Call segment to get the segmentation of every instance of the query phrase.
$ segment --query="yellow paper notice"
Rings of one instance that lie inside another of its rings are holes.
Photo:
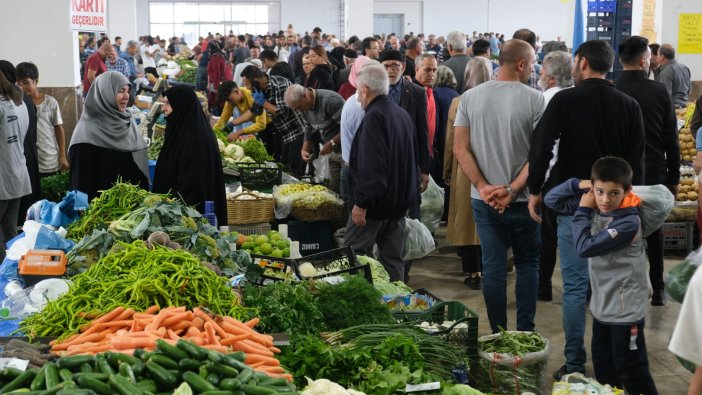
[[[679,14],[678,52],[688,54],[702,54],[702,14]]]

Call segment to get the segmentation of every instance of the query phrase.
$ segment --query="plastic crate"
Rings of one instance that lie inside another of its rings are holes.
[[[299,278],[296,273],[294,260],[283,258],[274,258],[267,256],[251,254],[254,263],[264,269],[264,273],[255,279],[249,279],[250,284],[257,286],[264,286],[273,282],[292,281],[297,281]],[[288,272],[288,276],[284,274]]]
[[[369,265],[360,264],[355,255],[351,247],[344,247],[310,255],[294,260],[297,275],[301,279],[316,279],[344,274],[357,275],[363,275],[368,282],[372,284],[372,273]],[[307,262],[311,263],[316,269],[326,271],[323,274],[311,277],[306,277],[301,274],[299,270],[300,265]]]
[[[271,232],[271,227],[270,223],[258,223],[260,224],[243,225],[229,226],[229,232],[236,232],[240,234],[247,235],[266,235],[270,230]]]
[[[383,302],[388,305],[391,311],[410,313],[423,313],[437,304],[444,301],[423,288],[420,288],[407,295],[403,295],[399,296],[395,295],[383,295]],[[424,308],[412,308],[412,306],[427,306]]]
[[[271,192],[273,187],[282,183],[282,169],[278,167],[271,167],[263,163],[239,163],[240,180],[243,187],[251,190],[255,190],[265,192]]]
[[[299,241],[300,245],[299,251],[302,256],[306,256],[330,250],[333,248],[332,236],[333,237],[331,224],[328,221],[316,222],[292,221],[288,221],[288,235],[291,240]]]
[[[663,240],[664,246],[664,250],[674,250],[688,252],[693,249],[694,229],[695,224],[691,222],[682,222],[678,223],[664,223],[662,229]]]
[[[464,305],[463,303],[455,301],[449,301],[439,303],[425,312],[419,313],[415,313],[403,311],[393,312],[393,316],[400,321],[421,323],[419,322],[426,322],[440,324],[446,321],[454,321],[454,323],[444,330],[427,332],[432,335],[439,336],[451,345],[461,348],[471,360],[475,361],[478,357],[478,314]],[[468,328],[458,327],[459,324],[466,324]]]

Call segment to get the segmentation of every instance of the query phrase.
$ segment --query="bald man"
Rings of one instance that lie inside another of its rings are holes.
[[[483,253],[483,293],[492,332],[498,332],[500,328],[508,328],[506,309],[507,248],[513,248],[516,270],[517,330],[533,331],[538,283],[540,235],[540,225],[529,217],[526,185],[531,135],[544,110],[545,102],[543,95],[525,84],[532,74],[535,57],[534,49],[526,42],[516,38],[505,43],[499,55],[500,69],[496,79],[482,84],[465,92],[461,98],[454,129],[454,154],[462,170],[471,181],[472,206]]]

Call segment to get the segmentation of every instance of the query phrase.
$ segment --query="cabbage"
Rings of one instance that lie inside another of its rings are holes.
[[[357,259],[361,264],[365,264],[370,265],[372,274],[372,278],[374,283],[379,282],[389,282],[390,278],[389,275],[380,262],[374,259],[364,255],[358,255]]]

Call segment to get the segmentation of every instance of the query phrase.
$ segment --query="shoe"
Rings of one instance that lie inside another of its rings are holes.
[[[566,365],[563,365],[563,366],[553,373],[553,379],[557,382],[562,380],[560,379],[568,373]]]
[[[659,289],[660,290],[655,290],[654,289],[652,298],[651,303],[652,306],[664,306],[666,303],[666,299],[664,291]]]
[[[539,290],[537,294],[537,299],[538,301],[542,301],[549,302],[553,300],[552,292],[551,288],[547,290]]]
[[[482,289],[481,278],[480,276],[469,276],[464,279],[464,284],[473,290],[480,290]]]

